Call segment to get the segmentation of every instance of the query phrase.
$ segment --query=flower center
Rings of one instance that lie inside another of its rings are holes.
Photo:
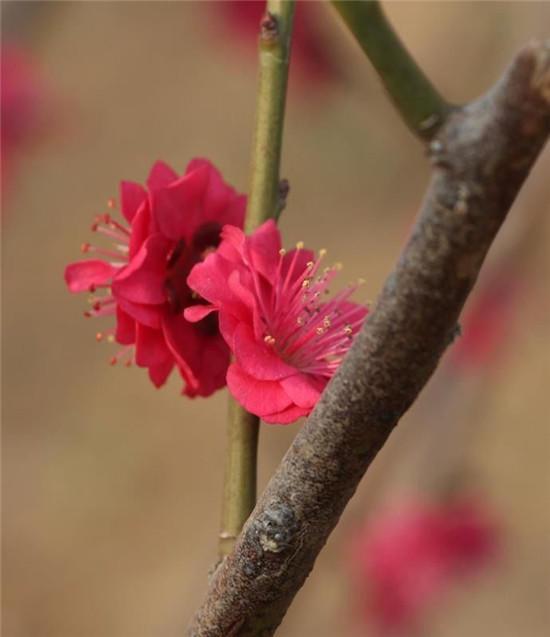
[[[167,259],[164,286],[166,298],[170,311],[174,314],[180,314],[186,307],[206,302],[192,291],[187,284],[187,278],[192,268],[206,257],[208,253],[217,248],[220,242],[221,225],[216,222],[207,222],[198,228],[192,238],[191,242],[187,243],[184,239],[180,239],[169,254]],[[217,315],[211,314],[195,325],[207,334],[215,334],[218,330]]]

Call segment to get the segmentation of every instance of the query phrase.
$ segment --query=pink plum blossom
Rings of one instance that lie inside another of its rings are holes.
[[[495,523],[483,501],[469,496],[460,496],[446,502],[436,503],[418,499],[396,503],[374,517],[357,537],[354,545],[353,558],[357,585],[366,619],[376,630],[378,635],[415,634],[423,618],[454,581],[481,570],[495,556],[499,538]]]
[[[228,388],[239,403],[268,423],[287,424],[309,414],[317,402],[323,389],[336,370],[367,315],[367,308],[347,300],[358,285],[349,286],[330,300],[325,300],[324,296],[339,267],[321,268],[324,250],[317,257],[300,244],[288,253],[282,248],[280,233],[273,220],[269,220],[248,237],[237,227],[226,225],[222,232],[222,242],[217,250],[193,268],[188,279],[189,287],[211,304],[189,307],[184,314],[191,321],[201,321],[211,313],[217,312],[221,332],[235,357],[227,372]]]
[[[186,280],[190,270],[218,245],[222,226],[229,223],[241,228],[243,223],[246,200],[223,181],[222,176],[208,160],[196,159],[190,162],[184,175],[180,177],[166,163],[158,162],[153,166],[145,187],[133,182],[122,182],[120,188],[121,211],[124,220],[116,220],[111,214],[99,215],[91,229],[115,242],[114,248],[107,249],[84,243],[82,251],[98,257],[73,263],[65,269],[65,279],[70,292],[92,292],[91,307],[86,316],[116,316],[116,327],[97,334],[98,341],[106,337],[124,346],[111,360],[113,364],[120,361],[148,368],[150,378],[157,387],[163,385],[175,366],[185,381],[184,393],[189,396],[207,396],[224,385],[229,359],[229,350],[220,334],[215,316],[207,316],[192,325],[182,315],[187,306],[201,302],[188,287]]]

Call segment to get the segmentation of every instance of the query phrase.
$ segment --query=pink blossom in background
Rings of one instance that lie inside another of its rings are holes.
[[[447,361],[449,366],[457,371],[465,372],[486,369],[497,360],[507,348],[513,318],[520,306],[521,284],[516,273],[507,268],[501,268],[498,272],[484,282],[468,306],[461,322],[461,334],[450,349]]]
[[[17,155],[21,150],[36,141],[43,134],[48,118],[48,95],[42,79],[34,61],[27,51],[18,45],[5,43],[1,49],[1,92],[0,96],[1,120],[1,131],[2,195],[9,186],[11,180]]]
[[[381,636],[415,634],[428,613],[435,607],[443,593],[456,581],[480,571],[497,556],[499,533],[486,504],[480,499],[470,496],[461,496],[445,502],[430,502],[419,499],[404,501],[376,514],[357,537],[353,549],[353,565],[360,602],[366,621]]]
[[[290,69],[291,81],[295,80],[309,87],[323,85],[337,76],[336,66],[331,47],[324,39],[318,27],[320,8],[316,2],[297,2],[295,11],[293,27],[292,58]],[[266,0],[229,0],[218,2],[209,2],[208,7],[222,17],[225,30],[235,40],[235,44],[242,45],[243,50],[254,62],[257,48],[260,21],[266,9]]]
[[[116,316],[116,327],[97,334],[98,341],[107,338],[124,346],[112,359],[113,364],[120,360],[148,368],[151,380],[157,387],[163,385],[175,366],[185,381],[184,393],[189,396],[206,396],[224,386],[230,351],[219,333],[216,316],[208,316],[193,324],[184,319],[183,312],[187,306],[201,302],[191,291],[186,282],[190,269],[219,244],[222,225],[229,223],[241,228],[247,199],[225,183],[216,168],[207,160],[197,159],[190,162],[184,175],[180,177],[166,164],[158,162],[153,166],[145,188],[134,182],[122,182],[120,187],[121,209],[124,221],[117,221],[111,214],[100,215],[92,226],[93,230],[114,242],[114,248],[105,249],[85,243],[82,247],[84,253],[95,254],[98,258],[71,263],[65,270],[65,279],[70,292],[89,292],[94,294],[87,316]]]
[[[358,285],[350,286],[330,300],[323,300],[339,266],[321,268],[324,250],[317,257],[300,244],[288,253],[282,250],[280,232],[271,219],[247,237],[238,227],[224,226],[220,247],[190,272],[188,285],[212,305],[189,307],[184,314],[191,321],[201,321],[212,312],[218,312],[220,329],[235,358],[227,373],[228,388],[240,404],[269,423],[288,424],[310,413],[328,381],[335,372],[367,315],[367,308],[347,300]]]

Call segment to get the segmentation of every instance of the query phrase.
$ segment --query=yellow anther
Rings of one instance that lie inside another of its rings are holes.
[[[314,262],[312,261],[310,261],[306,263],[306,269],[311,270],[313,268],[314,264]]]
[[[275,344],[276,340],[273,336],[269,335],[266,335],[264,338],[264,342],[269,345]]]
[[[327,250],[323,248],[324,249],[320,249],[318,253],[319,254],[319,258],[323,258],[327,254]]]
[[[296,244],[296,248],[299,250],[303,249],[304,247],[304,242],[302,241],[298,241]]]
[[[107,336],[107,342],[112,343],[116,342],[115,341],[115,338],[112,334]]]
[[[282,256],[284,256],[286,254],[286,250],[283,248],[282,247],[279,251],[279,255]]]
[[[339,271],[343,269],[343,266],[341,262],[337,262],[333,265],[333,269],[337,271]]]
[[[351,325],[350,326],[349,324],[344,327],[344,333],[348,335],[351,335],[353,331]]]
[[[306,289],[310,287],[311,280],[309,279],[304,279],[302,283],[302,288],[306,288]]]

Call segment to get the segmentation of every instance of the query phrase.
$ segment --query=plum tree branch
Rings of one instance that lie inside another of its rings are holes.
[[[490,245],[550,133],[550,42],[531,42],[518,55],[493,89],[476,101],[450,112],[428,147],[434,172],[417,220],[407,244],[356,341],[262,495],[230,555],[221,564],[211,580],[207,598],[190,625],[189,634],[195,637],[272,636],[311,570],[317,556],[368,467],[405,411],[409,408],[434,371],[443,352],[454,337],[458,316],[474,283]]]

